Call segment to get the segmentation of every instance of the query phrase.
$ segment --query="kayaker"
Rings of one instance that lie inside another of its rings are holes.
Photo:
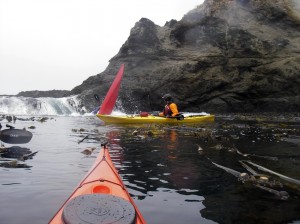
[[[159,113],[159,116],[170,117],[174,117],[179,115],[178,108],[177,110],[177,106],[173,101],[173,99],[171,95],[169,94],[165,94],[162,98],[166,103],[165,107],[164,108],[163,112]]]

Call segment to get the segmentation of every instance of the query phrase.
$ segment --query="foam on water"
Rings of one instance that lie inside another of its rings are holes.
[[[59,98],[44,97],[38,98],[25,97],[9,96],[0,96],[0,114],[11,115],[25,115],[34,116],[38,115],[59,116],[82,116],[80,115],[89,116],[94,115],[98,111],[98,107],[92,112],[88,111],[85,107],[82,107],[77,95],[74,96]],[[117,101],[115,110],[112,113],[112,115],[126,115],[126,113],[122,112],[123,108],[121,103],[123,102]],[[184,116],[209,115],[204,112],[198,113],[182,112]]]
[[[80,102],[76,96],[57,98],[44,97],[40,98],[23,97],[9,96],[0,96],[0,114],[19,115],[63,115],[74,116],[86,113],[86,109],[80,106]]]

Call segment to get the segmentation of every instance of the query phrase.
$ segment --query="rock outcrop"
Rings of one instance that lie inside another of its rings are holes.
[[[187,13],[180,21],[172,20],[168,22],[162,27],[156,25],[150,20],[143,18],[134,25],[128,39],[123,45],[117,55],[110,60],[110,64],[105,71],[84,81],[81,85],[74,88],[71,94],[79,94],[87,108],[95,108],[95,102],[91,100],[96,92],[103,99],[121,64],[125,63],[125,71],[119,95],[122,106],[126,112],[132,112],[160,110],[164,103],[161,99],[162,95],[166,93],[172,94],[179,106],[180,111],[233,112],[286,111],[300,111],[300,2],[296,0],[206,0],[203,4]]]
[[[65,97],[70,95],[70,91],[66,90],[56,90],[42,91],[34,90],[32,91],[23,91],[17,94],[16,96],[31,97],[35,98],[42,97],[47,97],[60,98]]]

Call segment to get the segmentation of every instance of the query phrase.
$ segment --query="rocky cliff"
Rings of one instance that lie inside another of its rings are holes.
[[[60,98],[65,97],[70,95],[70,91],[66,90],[56,90],[42,91],[34,90],[32,91],[23,91],[17,94],[16,96],[31,97],[35,98],[42,97],[47,97]]]
[[[92,99],[95,92],[103,99],[121,64],[125,63],[125,71],[120,91],[119,97],[126,112],[149,111],[160,110],[164,104],[161,99],[162,95],[166,93],[172,94],[179,106],[180,111],[204,111],[214,113],[219,112],[300,111],[300,2],[296,0],[206,0],[203,4],[187,13],[179,22],[174,20],[167,22],[162,28],[146,18],[139,20],[132,29],[130,35],[117,54],[110,60],[110,64],[104,72],[89,78],[72,90],[72,94],[80,94],[86,107],[91,109],[95,107],[95,103]]]

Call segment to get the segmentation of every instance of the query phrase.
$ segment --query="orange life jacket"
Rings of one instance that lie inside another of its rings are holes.
[[[163,110],[163,115],[165,116],[169,115],[170,116],[176,116],[178,113],[177,105],[174,103],[169,104],[165,105],[164,112]]]

